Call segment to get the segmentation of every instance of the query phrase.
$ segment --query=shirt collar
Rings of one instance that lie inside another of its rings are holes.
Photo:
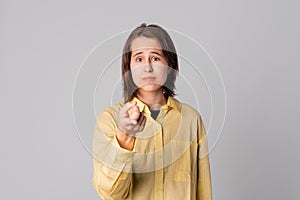
[[[174,109],[178,111],[180,114],[181,110],[181,103],[177,100],[174,98],[170,96],[169,96],[166,104],[161,107],[163,109]],[[135,97],[130,101],[133,102],[131,101],[136,101],[140,111],[141,112],[143,111],[150,112],[150,111],[147,105],[139,99],[136,97]]]

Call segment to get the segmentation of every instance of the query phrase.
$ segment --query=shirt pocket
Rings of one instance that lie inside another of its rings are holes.
[[[192,170],[194,166],[193,163],[193,155],[191,151],[191,145],[189,141],[181,141],[176,140],[172,141],[173,146],[172,157],[175,160],[171,167],[172,175],[172,180],[175,182],[189,182],[187,183],[193,182],[193,174]]]

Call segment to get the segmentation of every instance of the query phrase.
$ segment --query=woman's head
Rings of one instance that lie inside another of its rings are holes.
[[[139,85],[135,84],[138,82],[132,74],[134,75],[138,73],[138,70],[134,71],[135,74],[132,73],[132,68],[137,66],[137,62],[142,63],[143,58],[145,58],[153,60],[153,64],[158,64],[162,66],[168,66],[168,71],[165,78],[163,75],[166,70],[157,68],[161,73],[159,74],[160,80],[165,80],[164,83],[161,83],[165,93],[164,93],[166,97],[170,96],[174,96],[175,85],[175,81],[178,70],[178,60],[176,50],[174,45],[170,37],[166,31],[159,26],[154,24],[150,25],[143,24],[133,30],[129,36],[123,48],[122,63],[123,92],[124,98],[126,102],[131,100],[136,94]],[[153,52],[154,51],[149,52],[146,50],[141,53],[137,48],[140,48],[143,44],[148,45],[158,50]],[[150,62],[149,66],[145,65],[143,70],[152,70],[151,66],[152,67],[155,69],[155,65],[152,66]],[[133,54],[140,54],[145,57],[138,57],[141,55],[135,55]],[[150,79],[146,81],[151,81],[151,77]]]

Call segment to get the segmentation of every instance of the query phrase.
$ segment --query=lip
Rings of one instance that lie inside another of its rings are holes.
[[[142,78],[142,80],[149,82],[153,82],[156,78],[151,76],[146,77]]]

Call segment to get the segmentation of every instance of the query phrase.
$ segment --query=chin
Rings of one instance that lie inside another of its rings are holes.
[[[160,90],[162,86],[155,84],[150,84],[148,85],[147,85],[140,87],[140,90],[146,92],[154,92]]]

